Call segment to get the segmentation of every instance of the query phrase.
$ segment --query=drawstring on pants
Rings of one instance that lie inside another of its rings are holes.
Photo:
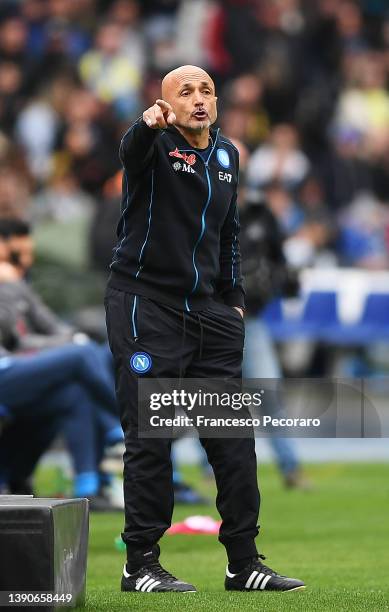
[[[180,360],[179,367],[179,384],[181,384],[181,382],[183,371],[183,363],[184,349],[186,337],[186,315],[185,311],[182,311],[183,329],[182,337],[181,350]]]

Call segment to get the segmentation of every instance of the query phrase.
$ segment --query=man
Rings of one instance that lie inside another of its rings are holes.
[[[124,135],[119,149],[123,166],[123,207],[118,229],[119,242],[115,250],[105,301],[109,339],[115,362],[117,392],[126,447],[124,459],[125,528],[122,537],[127,547],[127,562],[123,569],[122,591],[196,591],[194,586],[177,579],[160,566],[158,541],[170,524],[173,507],[172,473],[170,456],[171,440],[138,438],[137,382],[139,377],[240,379],[244,336],[243,310],[244,305],[238,237],[239,225],[236,206],[238,175],[238,152],[232,144],[211,126],[217,118],[214,82],[205,71],[195,66],[183,66],[167,74],[162,82],[162,95]],[[225,584],[227,590],[291,590],[305,587],[303,582],[278,575],[262,563],[254,542],[258,529],[259,498],[254,438],[201,439],[214,471],[218,490],[217,506],[222,518],[219,539],[225,546],[229,562]]]

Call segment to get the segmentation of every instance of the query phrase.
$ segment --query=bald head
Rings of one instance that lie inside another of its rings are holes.
[[[193,81],[197,81],[203,82],[212,87],[213,93],[215,93],[215,87],[212,79],[205,70],[199,67],[191,65],[186,65],[177,68],[168,73],[162,80],[162,98],[171,103],[169,99],[174,91],[181,88],[184,85]]]
[[[203,134],[202,142],[208,143],[208,135],[210,126],[215,122],[217,117],[215,87],[213,80],[206,71],[199,67],[191,65],[186,65],[175,69],[168,73],[164,78],[162,82],[162,98],[170,104],[175,115],[175,126],[188,138],[189,133]]]

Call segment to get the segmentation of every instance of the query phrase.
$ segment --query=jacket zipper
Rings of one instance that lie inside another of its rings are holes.
[[[206,225],[205,222],[205,215],[211,200],[212,193],[212,189],[209,172],[209,162],[217,143],[219,131],[218,129],[215,140],[209,155],[206,161],[197,152],[192,149],[180,149],[180,151],[191,152],[198,156],[204,164],[205,170],[208,186],[208,197],[201,216],[202,222],[202,228],[198,239],[193,249],[192,256],[192,260],[193,266],[195,270],[196,278],[194,285],[190,294],[186,297],[185,302],[186,309],[189,313],[190,309],[189,302],[190,298],[196,290],[198,283],[199,279],[199,275],[198,270],[196,266],[195,259],[195,255],[197,248],[200,243],[205,232]]]

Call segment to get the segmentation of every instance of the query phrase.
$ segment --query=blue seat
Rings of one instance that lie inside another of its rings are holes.
[[[282,308],[282,304],[281,299],[276,298],[267,304],[261,313],[261,318],[266,324],[271,325],[279,323],[283,320]]]
[[[376,327],[389,327],[389,293],[378,293],[376,294],[370,294],[367,298],[364,313],[362,319],[362,323],[368,325],[373,325]]]
[[[368,295],[366,301],[363,313],[359,322],[351,324],[340,324],[328,327],[326,331],[326,339],[330,344],[345,345],[367,345],[373,342],[389,340],[389,293],[377,293]]]
[[[371,294],[367,297],[363,313],[360,320],[356,323],[351,324],[343,323],[339,320],[337,312],[337,296],[335,291],[314,291],[309,294],[301,317],[296,319],[284,317],[281,299],[274,300],[265,308],[261,316],[268,327],[273,338],[279,341],[285,341],[293,339],[308,339],[325,342],[332,345],[345,346],[365,345],[379,341],[389,341],[389,293],[379,293]]]
[[[282,300],[280,298],[276,298],[269,303],[260,314],[261,319],[268,328],[270,333],[274,340],[282,341],[287,340],[293,336],[292,328],[293,326],[293,322],[284,317],[282,304]]]
[[[314,291],[309,294],[301,317],[297,319],[289,319],[283,316],[281,300],[275,300],[269,304],[262,314],[263,319],[268,326],[271,333],[274,339],[282,341],[290,339],[302,338],[307,339],[320,340],[325,337],[325,328],[329,326],[334,326],[339,323],[337,315],[336,297],[336,293],[332,291],[327,292]]]
[[[321,329],[326,326],[336,324],[339,322],[337,314],[337,296],[335,291],[325,292],[314,291],[309,294],[305,307],[302,319],[302,325],[308,329],[311,326],[315,328],[320,332]]]
[[[295,337],[320,341],[325,340],[326,336],[326,329],[331,326],[335,326],[339,324],[337,313],[337,296],[335,291],[312,291],[308,296],[302,316],[301,321],[296,323],[294,333]]]

